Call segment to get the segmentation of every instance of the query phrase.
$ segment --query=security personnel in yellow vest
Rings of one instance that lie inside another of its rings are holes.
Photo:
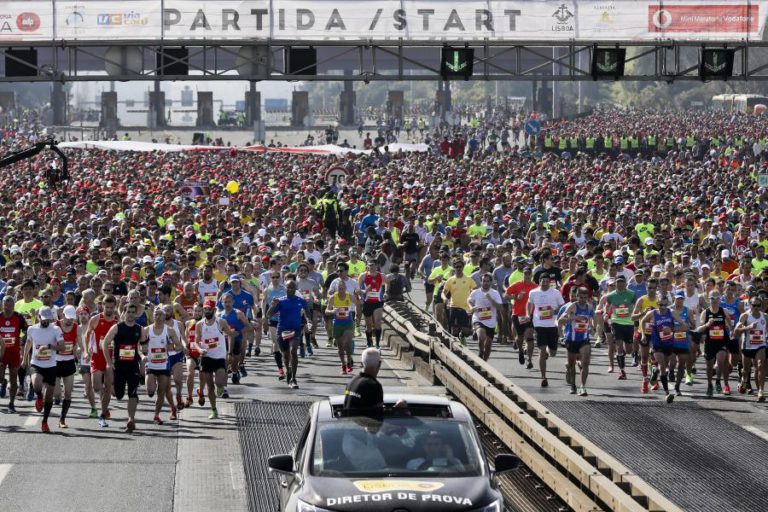
[[[694,144],[695,144],[695,140],[694,136],[690,135],[689,134],[686,138],[686,147],[689,149],[693,148]]]
[[[736,136],[735,139],[735,144],[736,148],[740,150],[742,149],[744,145],[744,141],[741,136]]]
[[[621,153],[625,153],[628,151],[629,147],[629,140],[626,136],[621,136],[620,141],[620,147]]]
[[[652,155],[656,152],[657,146],[657,139],[655,135],[650,135],[650,133],[647,137],[648,155]]]
[[[579,146],[578,141],[578,137],[574,136],[571,136],[569,142],[569,147],[574,153],[578,150]]]
[[[671,150],[674,148],[675,144],[675,139],[673,136],[669,135],[666,139],[666,144],[667,150]]]
[[[633,134],[630,139],[630,146],[633,151],[634,152],[639,149],[639,140],[637,136]]]
[[[594,137],[588,136],[585,141],[585,145],[586,151],[590,153],[594,152],[596,139]]]
[[[553,148],[553,141],[552,137],[548,134],[544,137],[544,147],[545,151],[551,152]]]
[[[713,148],[719,148],[721,144],[720,138],[717,136],[713,136],[710,142],[710,147]]]
[[[558,149],[560,154],[565,151],[567,150],[567,139],[564,135],[559,138],[558,145]]]

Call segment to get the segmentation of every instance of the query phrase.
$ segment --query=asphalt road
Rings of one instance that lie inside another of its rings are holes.
[[[276,401],[293,400],[310,401],[342,393],[350,377],[340,376],[334,351],[321,348],[313,359],[300,360],[299,390],[293,391],[277,379],[277,373],[271,353],[247,360],[249,375],[240,385],[229,385],[232,399],[219,401],[220,419],[208,421],[209,408],[196,406],[181,411],[179,420],[159,426],[152,424],[152,403],[142,391],[137,419],[137,429],[132,435],[122,432],[126,419],[125,402],[113,402],[111,419],[109,428],[100,428],[96,420],[87,418],[89,411],[78,377],[66,430],[58,430],[59,407],[54,407],[49,423],[53,432],[44,435],[40,430],[41,415],[35,411],[33,402],[17,401],[17,414],[7,414],[7,398],[0,400],[0,511],[26,512],[59,511],[87,511],[134,512],[138,510],[190,512],[208,510],[241,512],[247,510],[243,464],[234,409],[234,402],[254,399]],[[387,392],[426,392],[441,393],[442,388],[433,388],[412,370],[393,358],[384,350],[385,357],[380,378]],[[166,409],[160,415],[166,421],[170,411]],[[322,348],[325,340],[322,336],[319,342]]]

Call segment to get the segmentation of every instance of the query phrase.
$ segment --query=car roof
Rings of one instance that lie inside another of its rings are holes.
[[[384,393],[384,404],[385,408],[393,407],[399,400],[405,400],[409,406],[443,407],[449,409],[451,414],[451,419],[462,421],[470,421],[471,417],[466,407],[462,404],[444,397],[432,395],[408,394],[388,394]],[[337,409],[343,405],[345,399],[344,395],[337,395],[329,397],[316,403],[318,420],[332,420],[334,417],[333,410]]]

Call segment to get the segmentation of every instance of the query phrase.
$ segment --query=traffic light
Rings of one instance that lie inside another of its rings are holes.
[[[440,68],[442,77],[446,80],[460,78],[464,80],[468,80],[472,76],[474,56],[474,49],[468,48],[463,48],[443,47],[441,50],[441,64]]]
[[[591,73],[594,80],[605,79],[610,79],[617,80],[624,74],[626,49],[620,48],[594,48],[592,54]]]
[[[735,50],[733,49],[714,49],[702,48],[700,55],[699,75],[702,80],[726,80],[732,76]]]
[[[287,48],[285,55],[285,75],[317,75],[317,52],[315,48]]]

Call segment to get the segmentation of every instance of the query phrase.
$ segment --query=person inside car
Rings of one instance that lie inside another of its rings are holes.
[[[421,446],[424,455],[407,461],[406,469],[414,471],[463,471],[464,467],[461,461],[453,455],[453,450],[440,433],[432,431],[424,438]]]

